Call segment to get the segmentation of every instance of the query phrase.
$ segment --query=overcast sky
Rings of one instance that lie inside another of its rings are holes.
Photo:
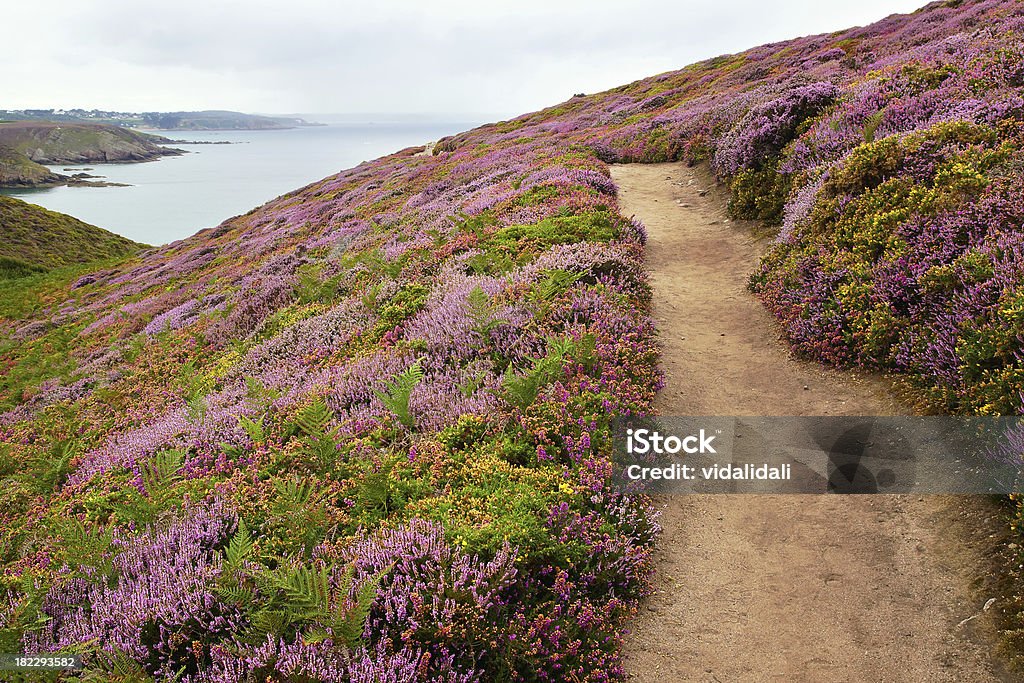
[[[480,0],[203,0],[47,0],[42,8],[34,3],[3,1],[4,57],[0,67],[0,108],[96,108],[133,111],[223,109],[268,113],[323,112],[418,112],[513,115],[560,102],[577,92],[595,92],[721,54],[738,52],[758,44],[867,24],[893,13],[913,11],[926,0],[522,0],[507,2]]]

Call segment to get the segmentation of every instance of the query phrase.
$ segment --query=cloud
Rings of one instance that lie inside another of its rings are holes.
[[[0,75],[1,107],[77,106],[128,109],[228,108],[252,111],[352,111],[519,112],[562,101],[576,91],[592,92],[723,53],[734,52],[763,43],[870,22],[895,11],[912,11],[919,2],[902,0],[846,2],[779,0],[772,3],[706,0],[682,3],[665,0],[608,1],[598,0],[520,0],[515,4],[457,0],[438,0],[428,3],[393,0],[371,4],[323,0],[251,1],[179,0],[174,3],[140,3],[135,0],[62,0],[52,4],[41,30],[37,15],[20,2],[4,22],[26,29],[8,32],[7,61]]]

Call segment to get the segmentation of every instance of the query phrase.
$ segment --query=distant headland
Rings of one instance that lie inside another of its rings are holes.
[[[113,184],[95,180],[96,176],[80,173],[69,176],[51,170],[45,166],[58,164],[133,163],[180,155],[186,152],[168,145],[189,143],[156,135],[143,130],[182,131],[223,131],[282,130],[300,127],[324,125],[292,117],[273,117],[218,110],[187,112],[153,112],[139,113],[76,109],[29,109],[25,110],[0,110],[0,187],[46,187],[62,185],[86,185],[101,186]],[[200,144],[228,144],[208,141]]]
[[[279,130],[310,126],[317,126],[326,124],[310,122],[298,117],[280,117],[249,114],[232,111],[218,110],[163,112],[123,112],[102,110],[68,109],[40,109],[0,110],[0,120],[65,122],[72,123],[96,123],[143,129],[208,131],[225,130]]]

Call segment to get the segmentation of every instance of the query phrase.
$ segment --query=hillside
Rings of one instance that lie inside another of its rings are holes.
[[[754,48],[444,139],[427,155],[410,149],[349,169],[132,261],[20,295],[31,304],[1,307],[0,450],[0,588],[9,598],[0,615],[0,652],[82,650],[91,667],[194,682],[260,679],[603,681],[621,679],[620,636],[639,599],[648,593],[657,523],[649,501],[612,485],[610,423],[616,416],[649,414],[661,383],[641,224],[620,213],[608,162],[680,160],[708,164],[731,191],[733,214],[781,225],[780,235],[751,282],[798,352],[821,361],[901,372],[946,411],[1016,414],[1024,391],[1023,233],[1024,4],[988,1],[942,2],[862,28]]]
[[[261,116],[229,111],[212,110],[193,112],[168,112],[146,113],[141,115],[144,125],[163,130],[280,130],[312,125],[301,119]]]
[[[27,157],[8,146],[0,144],[0,186],[7,187],[32,186],[42,186],[62,183],[67,180],[66,176],[52,172],[44,166],[32,161]]]
[[[167,140],[162,138],[110,125],[24,121],[0,122],[0,143],[22,154],[30,160],[40,164],[132,162],[149,160],[171,155],[180,155],[182,151],[160,145]]]
[[[21,264],[24,270],[46,270],[73,264],[79,264],[136,253],[145,246],[60,213],[53,212],[17,199],[0,195],[0,232],[4,236],[0,243],[0,261],[3,265],[2,277],[9,276],[18,270],[15,264]]]

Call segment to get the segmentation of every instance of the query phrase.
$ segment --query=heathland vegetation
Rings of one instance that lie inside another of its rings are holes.
[[[192,681],[283,680],[599,681],[620,678],[619,641],[623,625],[647,588],[656,523],[647,500],[617,491],[610,478],[610,420],[649,412],[660,381],[643,259],[644,227],[619,213],[607,162],[680,160],[708,164],[731,187],[733,212],[781,226],[778,239],[751,283],[799,352],[822,361],[904,373],[933,404],[953,412],[1019,413],[1024,389],[1022,143],[1024,139],[1024,5],[990,0],[942,2],[862,28],[754,48],[444,139],[427,156],[408,150],[341,172],[180,242],[85,273],[68,273],[8,290],[2,306],[0,452],[0,651],[81,652],[100,676]]]

